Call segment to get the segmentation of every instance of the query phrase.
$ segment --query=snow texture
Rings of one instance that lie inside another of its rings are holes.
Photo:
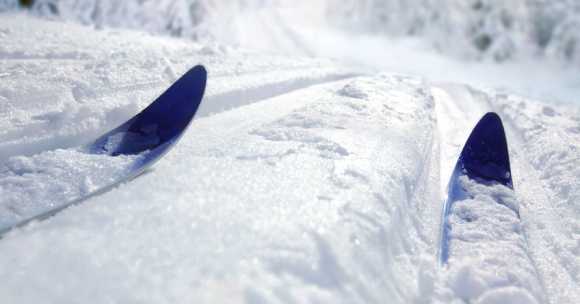
[[[20,221],[41,213],[53,207],[57,207],[91,193],[114,183],[120,178],[128,174],[134,163],[140,156],[125,156],[113,157],[105,155],[89,154],[82,151],[67,149],[48,151],[30,157],[22,156],[16,156],[9,159],[0,166],[0,228],[5,228],[13,225]]]
[[[215,37],[236,37],[239,46],[262,40],[256,51],[244,50],[230,44],[176,39],[116,28],[132,27],[109,20],[94,28],[59,20],[42,20],[27,13],[2,13],[0,23],[0,204],[11,198],[14,208],[43,208],[42,195],[58,200],[85,193],[112,177],[110,167],[121,168],[131,159],[116,158],[116,164],[96,156],[79,155],[77,149],[139,112],[185,71],[201,62],[209,71],[207,94],[196,118],[177,146],[147,173],[49,219],[11,231],[0,240],[0,303],[218,303],[222,302],[267,303],[317,302],[332,303],[507,303],[580,303],[580,243],[578,223],[579,106],[540,102],[500,90],[449,82],[439,60],[402,51],[388,60],[355,48],[369,44],[363,39],[332,45],[336,52],[348,52],[351,60],[320,59],[309,55],[321,55],[319,44],[331,36],[312,37],[303,28],[284,26],[285,11],[270,15],[265,11],[253,11],[231,20],[231,26],[250,25],[261,34],[258,39],[220,29],[210,33]],[[475,123],[488,111],[497,111],[505,122],[516,194],[502,187],[483,188],[466,179],[463,183],[478,195],[455,206],[453,219],[457,239],[448,268],[438,267],[436,252],[444,187],[462,146]],[[422,78],[386,72],[394,61],[413,70],[413,63],[433,63],[432,72]],[[527,78],[538,87],[552,87],[554,78],[549,73],[541,78]],[[139,16],[144,13],[129,7],[138,2],[129,1],[119,4]],[[61,1],[73,10],[87,1]],[[102,167],[106,173],[88,174],[86,168]],[[482,72],[492,71],[464,68],[464,75]],[[120,20],[125,11],[105,15]],[[519,220],[512,210],[519,206]],[[284,49],[286,55],[273,52]]]
[[[467,302],[486,303],[494,303],[492,299],[500,299],[504,301],[523,303],[542,303],[546,301],[542,287],[532,261],[529,256],[526,242],[518,213],[519,207],[514,191],[502,185],[485,185],[470,179],[466,176],[460,176],[459,181],[460,185],[470,196],[466,199],[454,202],[451,208],[447,224],[450,228],[450,257],[448,262],[449,272],[447,279],[450,288],[457,297]],[[508,289],[509,293],[505,294]]]
[[[571,175],[578,173],[572,168],[570,172],[554,174],[552,170],[565,165],[576,168],[580,165],[580,161],[574,147],[578,142],[578,137],[566,136],[564,140],[559,134],[575,134],[569,132],[570,128],[577,125],[578,108],[573,106],[553,105],[534,101],[515,95],[510,95],[492,90],[480,90],[455,84],[439,85],[433,89],[436,105],[440,134],[447,137],[441,141],[441,181],[447,182],[464,140],[469,134],[470,130],[467,126],[475,124],[479,118],[477,114],[492,110],[497,111],[503,119],[508,140],[514,182],[521,219],[521,230],[526,242],[529,256],[536,270],[548,298],[545,302],[574,303],[580,299],[577,268],[580,263],[580,256],[577,250],[578,246],[577,205],[571,202],[560,204],[562,193],[557,190],[570,182]],[[534,165],[534,159],[556,154],[571,157],[555,158],[552,166],[544,166]],[[553,184],[547,184],[549,176]],[[578,175],[571,179],[577,181]]]

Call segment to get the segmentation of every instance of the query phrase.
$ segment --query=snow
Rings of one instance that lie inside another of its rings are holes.
[[[418,223],[411,209],[397,207],[396,202],[406,201],[408,205],[418,204],[422,194],[413,194],[400,183],[412,183],[422,171],[421,159],[429,150],[422,139],[430,133],[432,104],[417,84],[391,75],[346,83],[342,82],[304,90],[196,121],[194,125],[198,132],[191,132],[156,170],[128,184],[96,198],[82,207],[90,210],[88,214],[78,208],[71,208],[52,220],[23,228],[41,239],[22,237],[22,232],[15,232],[4,238],[6,263],[21,254],[17,244],[23,241],[36,248],[23,264],[12,265],[20,269],[20,278],[12,277],[9,265],[2,262],[3,275],[11,276],[4,295],[7,302],[35,302],[54,292],[54,299],[64,296],[52,285],[36,289],[34,293],[22,293],[14,287],[30,281],[33,272],[38,283],[57,274],[63,284],[75,290],[70,301],[82,300],[88,293],[96,303],[111,298],[138,301],[143,294],[156,302],[189,301],[206,297],[211,301],[226,301],[231,297],[258,297],[268,301],[280,300],[378,301],[390,293],[404,302],[413,292],[399,293],[398,289],[413,290],[413,274],[400,271],[411,267],[413,259],[393,261],[398,252],[404,252],[422,244],[421,238],[415,245],[406,238],[390,241],[402,233],[415,237]],[[378,283],[358,274],[369,272],[377,276],[377,262],[384,276],[405,275],[411,279],[393,282],[389,289],[373,287]],[[341,96],[346,85],[357,87],[369,96],[364,99]],[[73,262],[88,259],[89,263],[81,267],[69,264],[70,256],[51,253],[56,247],[60,252],[75,251]],[[384,252],[368,249],[385,242],[391,243]],[[387,101],[408,110],[400,112],[384,106]],[[120,272],[125,276],[121,285],[113,280]],[[76,226],[62,221],[70,213]],[[96,286],[85,281],[115,282]],[[75,229],[63,239],[61,233],[71,228]],[[91,236],[95,228],[101,231],[101,237]],[[314,122],[306,125],[296,123],[298,119]],[[46,265],[47,254],[57,260]],[[416,132],[411,140],[403,133]],[[225,285],[232,296],[220,291]],[[79,274],[86,279],[80,282],[75,279]],[[377,150],[366,148],[368,144],[376,146]],[[400,149],[387,153],[394,146]],[[55,234],[39,236],[50,231]]]
[[[505,61],[531,56],[557,59],[573,64],[577,67],[580,59],[576,44],[579,37],[577,32],[572,29],[577,26],[580,7],[575,0],[542,1],[534,0],[511,1],[491,0],[464,1],[458,0],[392,0],[388,1],[372,0],[339,1],[341,5],[329,5],[333,19],[347,29],[355,28],[359,31],[366,32],[370,31],[389,36],[416,36],[441,52],[465,58],[480,60]]]
[[[0,221],[11,219],[4,213],[21,207],[20,213],[90,192],[113,177],[109,174],[133,161],[129,158],[79,154],[77,149],[140,111],[186,70],[201,62],[209,71],[207,94],[191,127],[174,149],[144,175],[49,218],[11,231],[0,239],[0,303],[160,303],[215,302],[448,303],[580,303],[579,181],[580,110],[575,102],[564,105],[517,95],[522,92],[540,98],[555,93],[560,101],[572,100],[577,88],[570,71],[537,66],[533,75],[516,62],[503,66],[483,62],[473,65],[411,49],[412,40],[375,39],[365,35],[355,41],[326,27],[317,32],[308,31],[309,23],[287,24],[291,10],[248,10],[211,33],[218,42],[183,40],[117,28],[112,18],[95,28],[60,20],[45,20],[22,13],[2,13],[0,24]],[[477,196],[454,206],[453,214],[455,243],[448,268],[439,266],[436,258],[443,193],[462,146],[476,121],[487,111],[497,111],[505,123],[512,164],[515,193],[501,186],[485,187],[468,180],[463,181]],[[228,30],[230,26],[248,29],[247,36]],[[254,50],[241,49],[254,41],[262,41]],[[380,54],[386,43],[398,43]]]
[[[578,107],[541,103],[514,95],[510,95],[494,90],[482,90],[455,84],[440,84],[433,89],[439,117],[451,116],[455,124],[447,123],[441,124],[440,132],[449,134],[441,144],[441,182],[447,183],[454,162],[461,149],[458,137],[465,139],[470,131],[469,126],[473,127],[479,118],[474,112],[498,111],[505,124],[512,166],[512,175],[518,199],[522,225],[530,256],[548,296],[548,302],[573,303],[578,300],[578,274],[576,270],[580,262],[576,249],[578,243],[577,206],[571,202],[559,204],[562,200],[556,185],[565,185],[578,179],[562,174],[553,175],[552,170],[565,164],[575,168],[579,165],[578,154],[573,152],[578,139],[573,137],[559,138],[556,134],[575,134],[568,131],[571,126],[577,125]],[[553,166],[533,166],[535,158],[553,154],[565,156],[569,154],[569,158],[554,159]],[[553,184],[547,184],[547,177],[553,178]],[[457,119],[459,113],[466,113],[461,118]],[[477,110],[469,113],[468,108]],[[544,142],[539,145],[536,139]],[[548,138],[553,141],[547,145]],[[532,132],[540,132],[531,136]]]
[[[227,51],[178,40],[150,36],[136,32],[121,33],[115,30],[108,30],[96,33],[88,28],[32,19],[25,25],[13,23],[24,16],[2,16],[5,22],[11,24],[6,30],[10,34],[3,38],[0,53],[3,59],[3,87],[0,91],[0,99],[12,100],[0,114],[2,127],[0,133],[0,161],[12,155],[31,154],[50,149],[77,146],[90,141],[105,131],[118,125],[147,105],[179,76],[192,66],[201,62],[211,67],[210,76],[217,79],[227,74],[227,81],[218,81],[209,83],[207,95],[209,101],[199,110],[199,115],[206,115],[227,109],[234,105],[249,103],[313,83],[346,77],[353,72],[329,60],[298,59],[289,61],[278,55],[259,55],[264,58],[258,62],[247,62],[246,57],[257,56],[247,52],[238,52],[230,56]],[[54,39],[48,49],[38,46],[36,40]],[[34,32],[30,33],[30,28],[39,28]]]
[[[540,56],[572,64],[577,67],[580,62],[580,50],[577,46],[580,38],[576,30],[579,22],[580,7],[575,0],[542,1],[538,0],[507,1],[497,0],[480,0],[474,1],[452,0],[337,0],[303,1],[275,0],[270,1],[248,0],[166,0],[150,1],[128,0],[122,2],[110,0],[93,1],[79,0],[42,0],[32,4],[32,11],[38,15],[75,21],[100,28],[108,26],[138,29],[158,34],[164,34],[198,40],[221,39],[225,35],[234,39],[248,36],[254,44],[258,41],[250,34],[256,29],[239,27],[240,15],[265,9],[272,13],[271,8],[297,9],[301,12],[291,18],[299,24],[313,17],[347,32],[364,33],[401,37],[413,36],[425,41],[430,47],[444,53],[476,60],[508,61],[514,59]],[[0,10],[15,9],[17,0],[2,0],[0,4]],[[234,32],[223,30],[229,24]],[[272,40],[281,41],[280,36],[272,36]],[[259,31],[278,29],[270,28]],[[243,24],[248,25],[247,19]]]
[[[129,156],[111,157],[106,155],[90,154],[77,150],[59,149],[52,151],[47,151],[30,157],[22,156],[11,157],[5,163],[0,166],[0,194],[2,198],[0,208],[0,229],[4,229],[32,216],[43,213],[47,210],[87,195],[113,183],[119,178],[129,173],[132,165],[138,160],[140,156]]]
[[[451,207],[448,224],[451,228],[450,258],[448,262],[450,287],[458,297],[468,302],[478,301],[487,302],[498,297],[504,301],[512,299],[525,303],[540,303],[545,302],[544,292],[533,263],[529,257],[527,245],[522,229],[519,214],[519,205],[514,191],[502,185],[484,185],[465,176],[461,176],[459,181],[463,189],[469,194],[469,198],[455,202]],[[503,293],[507,287],[510,291],[509,297],[494,295],[496,293]]]

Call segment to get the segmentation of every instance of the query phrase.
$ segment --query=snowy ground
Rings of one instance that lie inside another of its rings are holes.
[[[57,196],[69,185],[63,171],[47,172],[23,165],[40,156],[66,159],[59,150],[79,146],[137,113],[188,68],[200,62],[209,70],[208,91],[197,119],[175,149],[146,174],[45,221],[13,231],[0,240],[0,303],[129,303],[248,302],[401,303],[460,302],[580,303],[580,187],[580,109],[574,105],[553,105],[490,89],[481,89],[429,75],[422,78],[393,74],[390,70],[374,73],[354,62],[281,55],[205,45],[122,30],[98,30],[67,23],[45,21],[18,14],[0,16],[0,208],[0,212],[10,212],[8,197],[34,191],[49,175]],[[497,111],[505,122],[511,156],[515,193],[522,219],[507,219],[522,229],[517,238],[518,258],[489,262],[484,255],[460,255],[452,268],[439,268],[436,258],[442,195],[464,140],[479,118],[487,111]],[[276,25],[265,39],[302,48],[313,43],[306,34]],[[516,260],[526,262],[512,267],[501,266]]]

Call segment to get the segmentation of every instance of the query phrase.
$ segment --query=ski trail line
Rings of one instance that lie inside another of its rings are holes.
[[[435,100],[435,105],[440,143],[440,153],[441,193],[445,196],[448,181],[464,143],[468,136],[472,128],[481,116],[476,114],[470,114],[461,108],[457,102],[457,97],[452,95],[451,88],[456,89],[451,85],[438,85],[432,87],[432,94]],[[467,102],[465,99],[460,102]]]
[[[279,96],[315,85],[323,84],[355,77],[358,74],[350,73],[343,74],[332,74],[317,78],[299,77],[282,81],[259,85],[254,87],[243,84],[239,87],[231,90],[218,93],[212,92],[212,81],[208,80],[208,87],[209,91],[207,96],[202,103],[195,117],[203,117],[225,111],[228,111],[236,108],[263,100]],[[219,79],[214,79],[213,82],[221,81]],[[226,82],[227,80],[221,80]]]
[[[447,191],[446,186],[458,156],[464,143],[473,127],[480,117],[487,112],[495,110],[487,95],[468,86],[456,84],[441,84],[431,88],[435,101],[439,132],[441,140],[441,183],[444,199]],[[513,135],[513,127],[508,119],[504,119],[508,141],[514,181],[517,196],[524,199],[520,201],[520,205],[524,205],[530,198],[526,196],[529,191],[531,185],[538,185],[538,181],[522,181],[523,173],[531,170],[519,168],[527,162],[521,160],[526,157],[515,151],[522,151],[522,145],[518,137]],[[542,255],[533,252],[537,249],[529,239],[528,226],[526,222],[526,212],[522,217],[523,232],[527,247],[526,253],[529,257],[544,294],[549,298],[543,274],[538,265]]]

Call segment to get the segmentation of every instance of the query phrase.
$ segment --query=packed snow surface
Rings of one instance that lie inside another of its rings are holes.
[[[90,154],[81,150],[71,149],[60,149],[52,151],[48,151],[31,156],[13,156],[0,166],[0,231],[30,217],[88,195],[95,191],[112,184],[124,176],[129,175],[132,167],[143,155],[125,155],[114,157],[102,154]]]
[[[560,105],[531,100],[505,91],[470,86],[430,76],[423,78],[361,68],[360,61],[345,61],[251,51],[215,44],[202,44],[119,29],[95,29],[70,23],[42,20],[22,14],[2,14],[0,24],[0,206],[41,208],[46,202],[36,200],[45,193],[53,200],[89,191],[95,169],[119,168],[129,159],[119,158],[109,161],[81,159],[74,151],[139,112],[185,71],[200,62],[209,70],[208,90],[195,120],[178,145],[148,173],[45,220],[11,231],[0,240],[0,303],[164,303],[215,302],[276,303],[309,302],[338,303],[464,303],[580,303],[580,225],[579,221],[580,111],[577,105]],[[512,164],[515,193],[501,187],[487,188],[464,181],[479,196],[456,206],[452,220],[461,225],[453,235],[467,244],[458,244],[448,267],[440,267],[436,259],[443,194],[453,165],[473,125],[488,111],[497,111],[505,123]],[[313,38],[277,24],[265,38],[274,44],[312,45]],[[520,219],[505,205],[519,205]],[[479,220],[461,222],[467,214]],[[104,172],[98,179],[111,178]]]

